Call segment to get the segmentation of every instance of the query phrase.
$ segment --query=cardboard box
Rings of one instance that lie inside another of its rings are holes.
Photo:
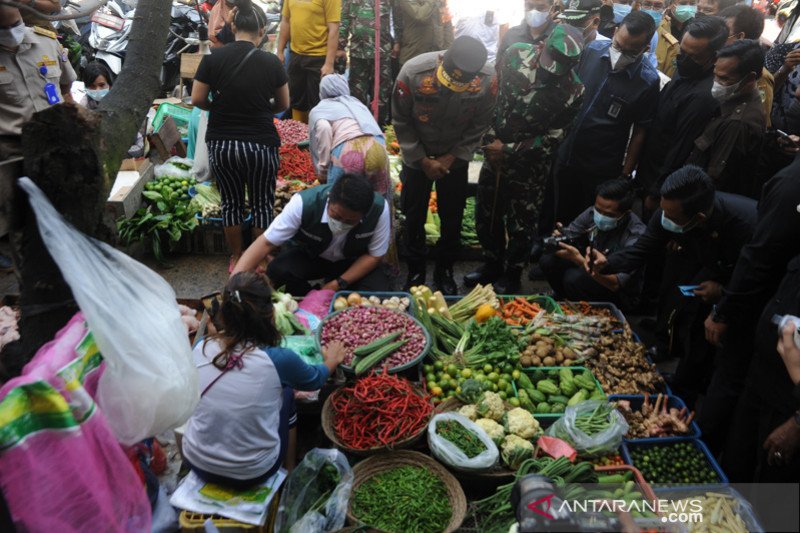
[[[113,214],[114,219],[124,216],[128,218],[132,217],[142,204],[142,193],[146,182],[154,179],[154,167],[148,159],[124,159],[116,178],[114,187],[112,187],[111,194],[107,202],[107,209]]]

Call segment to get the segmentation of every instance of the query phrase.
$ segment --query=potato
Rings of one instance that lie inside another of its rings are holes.
[[[538,357],[533,357],[532,360],[533,366],[542,366],[542,359],[537,356]]]
[[[560,352],[558,352],[555,357],[555,359],[556,363],[560,364],[565,360],[564,355]]]
[[[563,351],[565,358],[570,359],[576,359],[577,355],[574,351],[574,350],[568,347],[564,347]]]
[[[347,301],[350,306],[356,306],[361,304],[362,302],[362,298],[359,293],[355,292],[352,293],[347,296]]]
[[[552,357],[548,356],[543,359],[543,362],[544,366],[554,366],[556,362],[556,360]]]
[[[534,341],[538,341],[542,339],[542,336],[538,333],[534,333],[532,337],[532,338]]]
[[[546,347],[540,347],[536,349],[536,355],[541,358],[543,358],[549,355],[550,353],[550,348]]]
[[[520,363],[523,367],[527,367],[532,366],[533,362],[533,360],[530,356],[524,355],[520,358]]]

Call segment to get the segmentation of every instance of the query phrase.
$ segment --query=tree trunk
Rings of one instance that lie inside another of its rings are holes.
[[[125,64],[111,91],[94,113],[75,105],[62,104],[36,114],[23,128],[22,140],[25,172],[43,191],[60,213],[83,233],[107,240],[111,237],[102,222],[107,196],[117,171],[160,88],[159,77],[170,18],[171,2],[164,0],[139,0],[126,53]],[[25,194],[17,189],[12,237],[20,288],[20,341],[7,345],[0,358],[0,382],[17,375],[41,346],[52,339],[77,310],[71,290],[44,246]]]

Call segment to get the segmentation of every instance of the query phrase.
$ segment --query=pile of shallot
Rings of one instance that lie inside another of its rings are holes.
[[[285,145],[297,144],[304,141],[308,140],[309,137],[308,126],[301,122],[291,119],[284,119],[275,121],[275,125],[282,143]]]
[[[350,366],[353,359],[353,350],[358,347],[366,345],[390,333],[403,331],[398,340],[410,340],[386,359],[390,368],[400,366],[409,362],[418,357],[426,347],[426,338],[422,329],[412,318],[405,314],[397,311],[381,307],[373,307],[357,306],[348,308],[330,317],[322,324],[321,345],[325,346],[332,341],[337,340],[343,342],[347,351],[344,364]]]

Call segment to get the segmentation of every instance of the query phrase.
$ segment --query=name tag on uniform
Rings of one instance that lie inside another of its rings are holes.
[[[611,105],[610,105],[607,113],[609,117],[614,118],[614,119],[618,118],[621,111],[622,107],[620,103],[616,101],[612,101]]]

